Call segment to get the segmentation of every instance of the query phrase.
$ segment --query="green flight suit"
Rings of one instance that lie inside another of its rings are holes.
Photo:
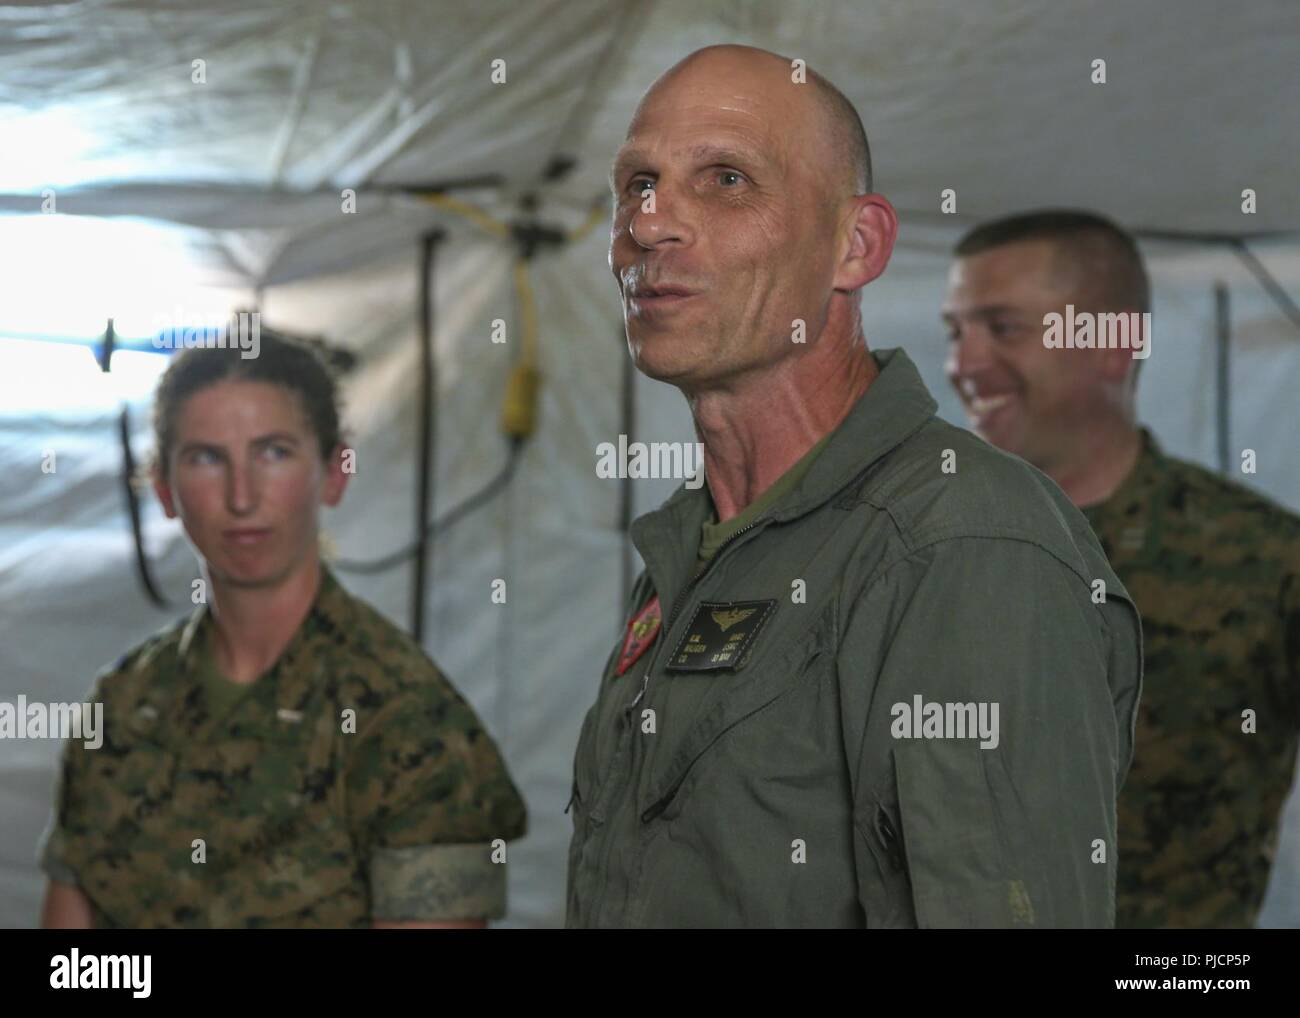
[[[1110,499],[1085,510],[1111,562],[1136,601],[1143,620],[1146,667],[1134,762],[1119,800],[1119,846],[1116,925],[1120,927],[1219,928],[1252,926],[1265,896],[1284,804],[1294,776],[1300,725],[1300,518],[1274,503],[1199,466],[1165,455],[1149,432],[1142,431],[1142,452],[1133,470]]]
[[[495,746],[470,707],[414,642],[368,605],[350,596],[325,568],[312,610],[272,669],[241,690],[217,672],[206,647],[212,627],[206,607],[131,651],[98,678],[90,699],[103,703],[103,744],[92,750],[76,739],[65,744],[53,820],[41,850],[42,866],[51,879],[78,886],[91,902],[97,927],[367,927],[373,919],[431,921],[501,916],[505,907],[504,843],[525,833],[526,809]]]
[[[1050,480],[1027,464],[936,418],[934,403],[907,355],[897,349],[873,354],[882,372],[793,486],[695,572],[701,529],[714,512],[707,488],[679,490],[663,507],[635,521],[631,535],[647,566],[631,594],[629,633],[617,642],[581,731],[574,767],[567,923],[576,927],[893,927],[1110,926],[1115,906],[1115,796],[1129,763],[1141,672],[1139,617],[1084,519]],[[972,737],[979,708],[995,719],[998,738]],[[655,595],[662,599],[662,625],[652,627]]]

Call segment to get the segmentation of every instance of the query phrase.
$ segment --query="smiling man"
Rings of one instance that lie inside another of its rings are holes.
[[[1141,360],[1124,348],[1060,349],[1044,345],[1045,319],[1071,308],[1094,316],[1150,313],[1148,278],[1135,240],[1111,221],[1087,211],[1044,209],[989,221],[973,229],[958,243],[943,314],[951,339],[946,371],[979,434],[1046,471],[1085,513],[1142,614],[1146,644],[1146,672],[1133,766],[1119,799],[1119,862],[1116,923],[1122,927],[1243,927],[1253,925],[1264,898],[1300,740],[1300,517],[1222,476],[1166,454],[1154,436],[1137,422],[1135,392]]]
[[[1141,667],[1137,616],[1081,516],[1037,470],[936,419],[934,402],[902,350],[867,351],[858,307],[862,289],[886,269],[898,225],[891,205],[872,191],[868,142],[855,109],[831,84],[796,61],[747,47],[719,46],[694,53],[659,78],[639,104],[610,176],[615,198],[609,261],[622,293],[629,350],[639,370],[684,392],[704,451],[706,486],[680,489],[662,508],[635,521],[631,535],[647,566],[630,596],[627,631],[612,650],[575,751],[567,922],[573,926],[1108,926],[1113,920],[1115,793],[1127,767]],[[1109,596],[1093,600],[1097,579]]]

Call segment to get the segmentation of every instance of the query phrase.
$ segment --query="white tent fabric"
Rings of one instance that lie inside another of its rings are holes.
[[[862,301],[870,346],[907,348],[950,421],[964,423],[941,373],[945,344],[937,316],[952,240],[982,217],[1042,204],[1094,207],[1137,229],[1256,237],[1251,248],[1290,294],[1300,292],[1300,185],[1296,184],[1299,15],[1288,0],[1243,5],[1226,17],[1215,4],[899,3],[793,5],[773,2],[450,4],[349,2],[311,4],[86,3],[0,8],[0,142],[21,156],[0,165],[0,249],[18,239],[23,264],[1,273],[0,331],[37,332],[52,303],[24,307],[22,278],[62,278],[93,324],[130,307],[171,307],[179,282],[151,283],[163,259],[114,266],[112,234],[59,247],[45,253],[27,245],[32,231],[75,222],[130,231],[138,218],[158,223],[186,254],[185,280],[228,309],[258,303],[268,325],[321,336],[361,358],[345,392],[359,471],[343,504],[326,522],[346,559],[373,559],[407,542],[414,530],[419,235],[445,227],[433,282],[438,375],[434,517],[480,489],[505,463],[497,413],[517,344],[490,342],[495,318],[518,334],[511,243],[404,192],[459,179],[456,196],[510,221],[531,191],[542,223],[574,230],[605,193],[604,174],[642,89],[683,54],[714,41],[750,42],[808,60],[858,104],[872,139],[877,185],[904,213],[899,252]],[[603,225],[569,246],[541,251],[532,264],[543,384],[538,429],[504,493],[435,538],[424,643],[496,736],[531,808],[531,833],[511,849],[510,925],[562,922],[571,758],[580,723],[621,622],[626,541],[619,527],[620,482],[596,477],[595,448],[622,430],[625,348]],[[153,609],[135,582],[113,433],[119,396],[132,401],[137,452],[147,449],[147,392],[111,390],[54,411],[38,402],[35,379],[0,379],[0,699],[79,700],[98,667],[170,620],[186,601],[195,563],[178,527],[147,502],[146,543],[174,612]],[[1155,346],[1140,387],[1140,412],[1172,453],[1216,465],[1214,282],[1226,284],[1232,300],[1231,450],[1255,449],[1259,473],[1239,479],[1300,511],[1295,388],[1300,385],[1300,332],[1226,247],[1189,240],[1143,242],[1155,284]],[[47,814],[57,744],[0,741],[0,926],[34,924],[41,885],[32,853]],[[635,382],[635,437],[657,441],[694,440],[680,395],[641,377]],[[1300,924],[1300,807],[1292,800],[1263,924]],[[410,569],[342,580],[401,624],[408,624]],[[635,514],[659,504],[675,482],[632,481]],[[574,158],[569,174],[547,180],[554,156]],[[956,191],[958,215],[939,214],[942,189]],[[1091,83],[1092,60],[1107,61],[1107,84]],[[39,471],[45,449],[59,453],[57,473]],[[496,578],[508,582],[504,606],[489,599]],[[1241,212],[1245,188],[1257,193],[1258,212]],[[343,214],[344,188],[356,190],[356,214]],[[492,61],[505,60],[506,83],[492,83]],[[206,84],[193,83],[193,60],[205,60]]]

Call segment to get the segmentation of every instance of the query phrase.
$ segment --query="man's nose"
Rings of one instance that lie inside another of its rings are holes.
[[[629,233],[636,244],[645,249],[673,243],[687,245],[694,241],[694,230],[691,225],[685,199],[660,186],[643,196],[634,210],[629,223]]]
[[[232,515],[241,516],[251,514],[257,506],[259,484],[254,466],[251,462],[231,462],[227,478],[227,508]]]
[[[967,328],[960,331],[955,338],[950,340],[946,369],[950,381],[955,385],[977,376],[991,365],[992,359],[991,353],[992,345],[988,337],[981,335],[980,330]]]

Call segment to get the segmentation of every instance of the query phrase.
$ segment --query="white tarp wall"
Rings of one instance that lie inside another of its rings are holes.
[[[37,331],[70,305],[85,306],[91,335],[119,301],[166,310],[185,283],[228,309],[260,300],[267,325],[321,335],[362,359],[346,390],[359,474],[327,526],[345,558],[372,559],[406,543],[414,533],[418,291],[416,237],[435,224],[451,231],[436,261],[437,439],[434,517],[494,477],[507,452],[496,421],[514,347],[489,342],[494,318],[517,325],[509,245],[390,188],[494,172],[504,186],[460,193],[509,219],[523,190],[540,189],[540,219],[573,229],[603,189],[603,176],[642,88],[697,45],[745,41],[807,58],[856,100],[872,138],[878,187],[904,211],[901,247],[886,275],[863,294],[869,345],[906,347],[950,421],[963,422],[941,373],[946,341],[937,316],[952,239],[984,216],[1045,204],[1093,207],[1135,227],[1231,232],[1294,231],[1252,246],[1291,294],[1300,293],[1295,59],[1300,28],[1291,2],[1259,2],[1223,14],[1217,4],[903,3],[798,5],[720,0],[659,3],[628,19],[599,3],[519,6],[331,3],[312,22],[295,9],[247,3],[212,4],[222,17],[142,1],[90,8],[6,9],[0,21],[1,209],[22,215],[0,221],[0,330]],[[621,431],[625,350],[603,226],[573,246],[539,254],[533,267],[543,384],[539,425],[506,492],[435,539],[424,644],[492,729],[530,806],[531,834],[511,849],[510,924],[547,926],[562,921],[571,760],[579,726],[620,625],[625,544],[618,527],[620,483],[595,476],[595,447]],[[132,401],[137,455],[148,449],[147,388],[120,378],[60,393],[65,376],[18,377],[0,348],[0,699],[80,700],[96,670],[169,621],[139,591],[120,489],[116,418],[120,397]],[[1155,283],[1155,350],[1140,387],[1140,412],[1170,452],[1215,466],[1214,281],[1229,284],[1233,312],[1232,449],[1256,449],[1259,473],[1241,480],[1300,510],[1299,332],[1230,253],[1201,245],[1145,244]],[[0,925],[33,925],[42,887],[32,854],[47,813],[58,745],[4,741],[0,755]],[[157,276],[178,257],[164,247],[127,259],[110,242],[39,249],[28,242],[45,183],[55,188],[59,222],[128,230],[123,221],[75,217],[143,215],[175,223],[194,264],[183,279]],[[165,592],[180,611],[196,571],[178,528],[146,497],[146,542]],[[635,437],[648,442],[693,440],[681,396],[663,385],[637,380]],[[1300,815],[1293,798],[1263,923],[1300,925]],[[407,625],[410,569],[342,580],[400,624]],[[116,156],[105,163],[86,144],[53,145],[68,124],[94,128]],[[555,151],[575,154],[578,168],[556,185],[543,185],[542,168]],[[636,481],[635,512],[656,506],[673,482]],[[510,85],[495,87],[486,77],[492,59],[507,60]],[[961,215],[939,217],[938,193],[955,188]],[[190,88],[191,59],[208,60],[209,86]],[[359,215],[339,215],[342,188],[358,188]],[[1108,59],[1108,84],[1089,82],[1090,60]],[[1259,215],[1241,214],[1241,190],[1259,192]],[[507,580],[507,604],[491,604],[490,583]],[[40,473],[44,450],[58,451],[57,473]]]
[[[595,446],[619,435],[624,348],[616,292],[604,264],[605,236],[598,230],[576,247],[538,259],[533,275],[539,302],[542,393],[539,427],[507,492],[436,538],[424,644],[475,706],[499,742],[531,808],[531,833],[511,851],[511,924],[536,925],[562,922],[571,756],[582,717],[620,625],[623,540],[618,528],[619,482],[596,477]],[[112,409],[54,420],[10,414],[0,417],[0,453],[5,487],[0,505],[0,639],[6,661],[0,698],[79,699],[95,670],[170,618],[147,603],[136,582],[118,482],[119,458]],[[1171,452],[1214,465],[1214,278],[1230,281],[1234,310],[1232,447],[1256,449],[1260,473],[1244,481],[1300,509],[1296,405],[1289,395],[1300,382],[1300,336],[1230,259],[1148,248],[1156,285],[1156,345],[1140,388],[1142,414]],[[413,530],[417,347],[414,254],[356,272],[272,288],[264,297],[267,321],[314,332],[361,351],[364,364],[345,392],[359,469],[342,507],[326,517],[329,532],[347,558],[369,560],[406,543]],[[511,316],[510,251],[494,242],[465,237],[449,241],[437,264],[436,341],[440,367],[435,515],[462,501],[494,476],[506,454],[496,418],[511,353],[489,340],[492,319]],[[946,342],[937,318],[948,260],[940,254],[905,249],[863,299],[870,345],[905,347],[923,372],[947,420],[963,421],[941,372]],[[0,925],[33,923],[40,884],[31,853],[46,816],[57,746],[49,741],[0,743]],[[196,567],[177,525],[148,501],[147,540],[169,598],[183,604]],[[636,437],[644,441],[692,440],[688,417],[677,392],[640,378]],[[1293,803],[1264,921],[1290,925],[1300,922],[1300,817]],[[342,576],[349,587],[407,625],[410,569],[399,568],[377,577]],[[637,514],[658,504],[673,482],[633,481]],[[1300,286],[1300,256],[1293,250],[1265,254],[1290,287]],[[39,475],[40,451],[58,449],[58,472]],[[507,579],[507,604],[490,603],[491,582]],[[137,430],[137,452],[149,445],[144,427]],[[143,426],[147,401],[141,400],[135,417]]]

